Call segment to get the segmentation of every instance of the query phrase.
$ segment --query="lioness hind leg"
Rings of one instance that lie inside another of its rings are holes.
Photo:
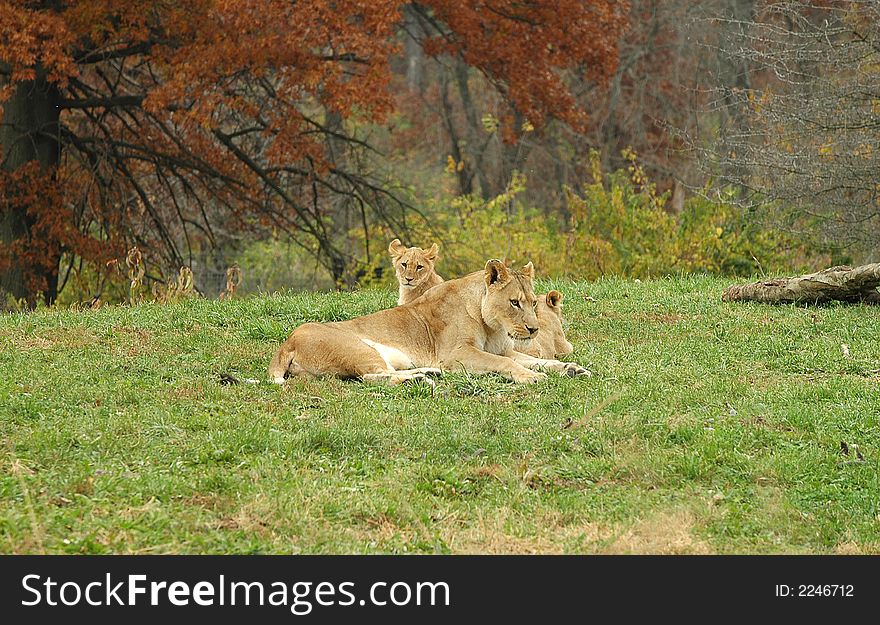
[[[393,371],[379,353],[373,348],[366,344],[355,334],[344,329],[321,324],[307,323],[297,328],[280,348],[269,367],[269,375],[276,382],[282,382],[286,376],[305,373],[313,375],[330,375],[342,378],[360,378],[372,374],[386,374]]]

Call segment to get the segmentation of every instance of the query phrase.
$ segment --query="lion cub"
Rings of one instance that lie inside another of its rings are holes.
[[[438,256],[439,246],[435,243],[427,250],[417,247],[406,247],[402,245],[399,239],[394,239],[389,245],[389,251],[399,284],[399,292],[398,305],[409,303],[424,294],[427,290],[444,282],[442,278],[435,272],[434,265]]]
[[[562,306],[563,294],[556,290],[552,290],[545,294],[537,296],[538,304],[536,309],[539,331],[527,347],[516,346],[517,351],[542,359],[553,359],[558,356],[571,354],[573,350],[572,344],[566,339],[563,328]]]

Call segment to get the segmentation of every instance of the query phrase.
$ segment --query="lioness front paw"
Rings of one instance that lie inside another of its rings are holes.
[[[585,368],[575,363],[566,363],[564,371],[564,375],[568,377],[591,377],[592,373]]]
[[[522,372],[515,372],[512,377],[515,382],[518,383],[530,384],[539,382],[547,377],[545,373],[537,371],[526,370]]]
[[[403,379],[402,383],[406,384],[410,384],[416,382],[422,382],[433,388],[436,387],[437,383],[430,376],[424,372],[419,372],[412,375]]]

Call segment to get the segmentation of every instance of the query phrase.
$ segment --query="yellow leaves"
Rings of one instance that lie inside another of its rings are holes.
[[[591,149],[589,154],[590,168],[591,175],[594,183],[601,186],[603,181],[603,174],[601,164],[601,159],[598,150]]]
[[[772,96],[769,89],[762,92],[760,96],[756,97],[754,91],[748,91],[747,98],[749,103],[755,113],[759,115],[764,107],[769,103]]]
[[[737,192],[728,188],[713,201],[701,194],[687,198],[680,213],[673,214],[665,209],[666,193],[658,195],[647,174],[639,174],[640,184],[634,184],[629,169],[610,172],[602,172],[599,153],[590,154],[595,180],[574,189],[563,187],[568,220],[564,223],[545,218],[522,194],[526,181],[522,174],[515,173],[508,188],[501,194],[487,201],[475,194],[442,200],[442,207],[434,211],[440,221],[435,224],[438,229],[455,233],[454,261],[448,260],[450,273],[463,272],[484,262],[487,256],[534,261],[544,275],[564,275],[593,278],[605,273],[644,277],[680,272],[748,273],[754,270],[753,254],[767,267],[779,262],[789,262],[790,247],[783,245],[783,236],[773,232],[749,229],[736,202]],[[454,159],[447,159],[453,172],[458,165]],[[430,240],[433,233],[415,238]]]
[[[525,190],[526,186],[526,176],[515,169],[511,175],[511,179],[507,187],[504,192],[489,201],[486,206],[489,210],[503,210],[511,204],[517,195]]]
[[[631,276],[650,276],[682,271],[702,271],[719,272],[750,271],[753,266],[751,258],[752,253],[771,260],[782,253],[777,247],[775,235],[755,234],[742,235],[739,209],[732,202],[736,196],[732,190],[713,201],[699,197],[689,198],[678,215],[664,209],[668,193],[658,194],[656,188],[639,163],[634,152],[629,149],[624,155],[631,165],[627,169],[604,175],[600,169],[598,153],[590,156],[596,170],[594,178],[604,181],[584,185],[579,195],[566,189],[566,205],[570,215],[566,244],[566,249],[571,251],[562,270],[582,275],[591,275],[597,267]]]
[[[625,148],[622,152],[622,156],[630,163],[629,170],[632,182],[639,187],[651,203],[654,208],[662,209],[665,204],[665,199],[656,193],[656,185],[650,181],[644,169],[638,161],[638,157],[635,151],[630,148]]]
[[[833,142],[829,141],[819,146],[818,150],[818,154],[823,157],[829,160],[834,159],[834,146]]]
[[[481,117],[481,122],[485,131],[490,134],[494,133],[502,127],[502,121],[491,113],[486,113]],[[504,140],[512,142],[515,140],[515,125],[513,122],[513,117],[508,115],[504,117],[502,129]],[[533,132],[536,127],[527,119],[520,124],[520,131],[525,134]]]
[[[452,155],[447,155],[447,162],[445,170],[448,173],[452,174],[463,171],[464,167],[464,160],[457,163],[456,162]]]
[[[581,221],[585,220],[588,216],[588,210],[587,203],[578,196],[572,188],[566,185],[563,190],[567,209],[570,215],[569,224],[573,230],[577,230]]]
[[[874,148],[873,144],[867,143],[858,145],[853,151],[853,154],[858,157],[867,159],[873,156]]]
[[[525,174],[522,173],[517,170],[513,170],[508,188],[508,193],[519,193],[525,191],[527,179]]]

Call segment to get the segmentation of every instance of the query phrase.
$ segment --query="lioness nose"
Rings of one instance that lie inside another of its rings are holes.
[[[540,328],[534,327],[525,326],[530,335],[534,335],[538,330]]]

